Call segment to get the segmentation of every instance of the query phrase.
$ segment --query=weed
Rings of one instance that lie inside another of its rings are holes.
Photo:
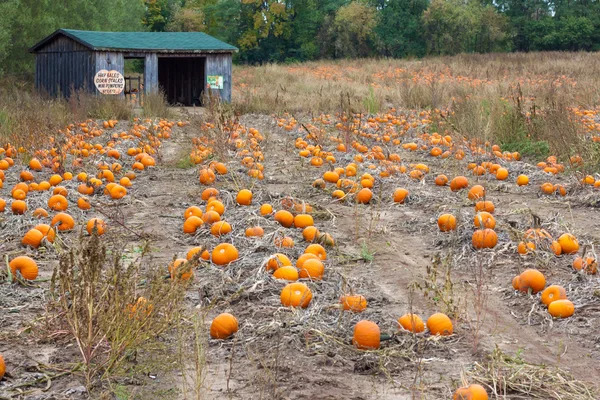
[[[112,373],[117,373],[129,358],[135,358],[136,350],[148,346],[177,319],[185,288],[174,280],[164,280],[164,268],[142,269],[143,254],[135,261],[125,267],[120,253],[109,255],[106,247],[96,233],[90,237],[80,236],[77,246],[60,255],[60,261],[53,273],[50,290],[52,302],[51,307],[55,312],[55,316],[66,325],[65,330],[77,345],[81,356],[87,386],[89,391],[103,379],[110,379]],[[184,273],[186,267],[177,269]]]
[[[142,104],[142,115],[145,117],[154,118],[158,117],[163,118],[168,118],[172,117],[173,112],[170,110],[169,105],[166,99],[164,92],[160,91],[156,93],[151,93],[143,95]]]
[[[374,258],[375,253],[370,251],[366,242],[363,242],[361,246],[361,251],[360,256],[364,261],[371,262],[375,259]]]
[[[380,101],[375,97],[375,95],[373,87],[369,87],[369,92],[368,96],[365,97],[363,101],[364,108],[368,114],[374,114],[378,113],[381,107]]]

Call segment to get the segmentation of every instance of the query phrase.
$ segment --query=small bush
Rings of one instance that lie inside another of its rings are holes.
[[[164,92],[160,92],[156,93],[152,93],[143,95],[142,100],[142,115],[145,117],[154,118],[158,117],[163,118],[167,118],[171,117],[172,112],[169,108],[169,105],[166,99]]]

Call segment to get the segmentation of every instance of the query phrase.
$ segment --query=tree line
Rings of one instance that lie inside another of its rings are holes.
[[[0,73],[29,74],[33,71],[33,57],[26,52],[29,47],[58,28],[118,31],[202,31],[238,47],[240,51],[235,56],[235,61],[242,63],[297,62],[327,58],[381,57],[421,57],[429,55],[449,55],[466,52],[542,51],[546,50],[593,51],[600,49],[600,0],[59,0],[2,0],[0,8]]]

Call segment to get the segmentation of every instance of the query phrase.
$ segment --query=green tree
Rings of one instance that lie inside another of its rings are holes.
[[[334,57],[367,57],[374,54],[375,29],[378,23],[377,18],[378,14],[376,8],[362,1],[355,1],[343,6],[338,9],[332,22],[330,33],[333,38]]]
[[[380,9],[379,13],[380,17],[375,32],[377,35],[377,42],[380,53],[385,56],[390,57],[423,56],[426,52],[426,46],[421,33],[421,19],[424,12],[427,8],[429,4],[428,0],[389,0],[385,1],[378,1]]]
[[[463,52],[484,52],[509,50],[508,22],[505,17],[501,15],[491,6],[485,6],[476,1],[466,3],[461,0],[433,0],[430,6],[423,15],[423,33],[427,43],[428,53],[438,55],[457,54]]]

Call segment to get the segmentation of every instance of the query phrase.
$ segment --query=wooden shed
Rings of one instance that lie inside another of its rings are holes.
[[[95,93],[110,93],[111,84],[99,85],[99,76],[107,75],[117,77],[114,82],[115,92],[123,94],[118,88],[125,72],[125,59],[142,59],[144,67],[142,91],[146,93],[155,93],[162,89],[170,103],[186,105],[199,105],[204,90],[208,87],[226,101],[231,101],[232,54],[238,49],[202,32],[106,32],[59,29],[35,45],[29,50],[36,55],[35,72],[35,87],[54,96],[69,96],[73,91],[86,90]]]

